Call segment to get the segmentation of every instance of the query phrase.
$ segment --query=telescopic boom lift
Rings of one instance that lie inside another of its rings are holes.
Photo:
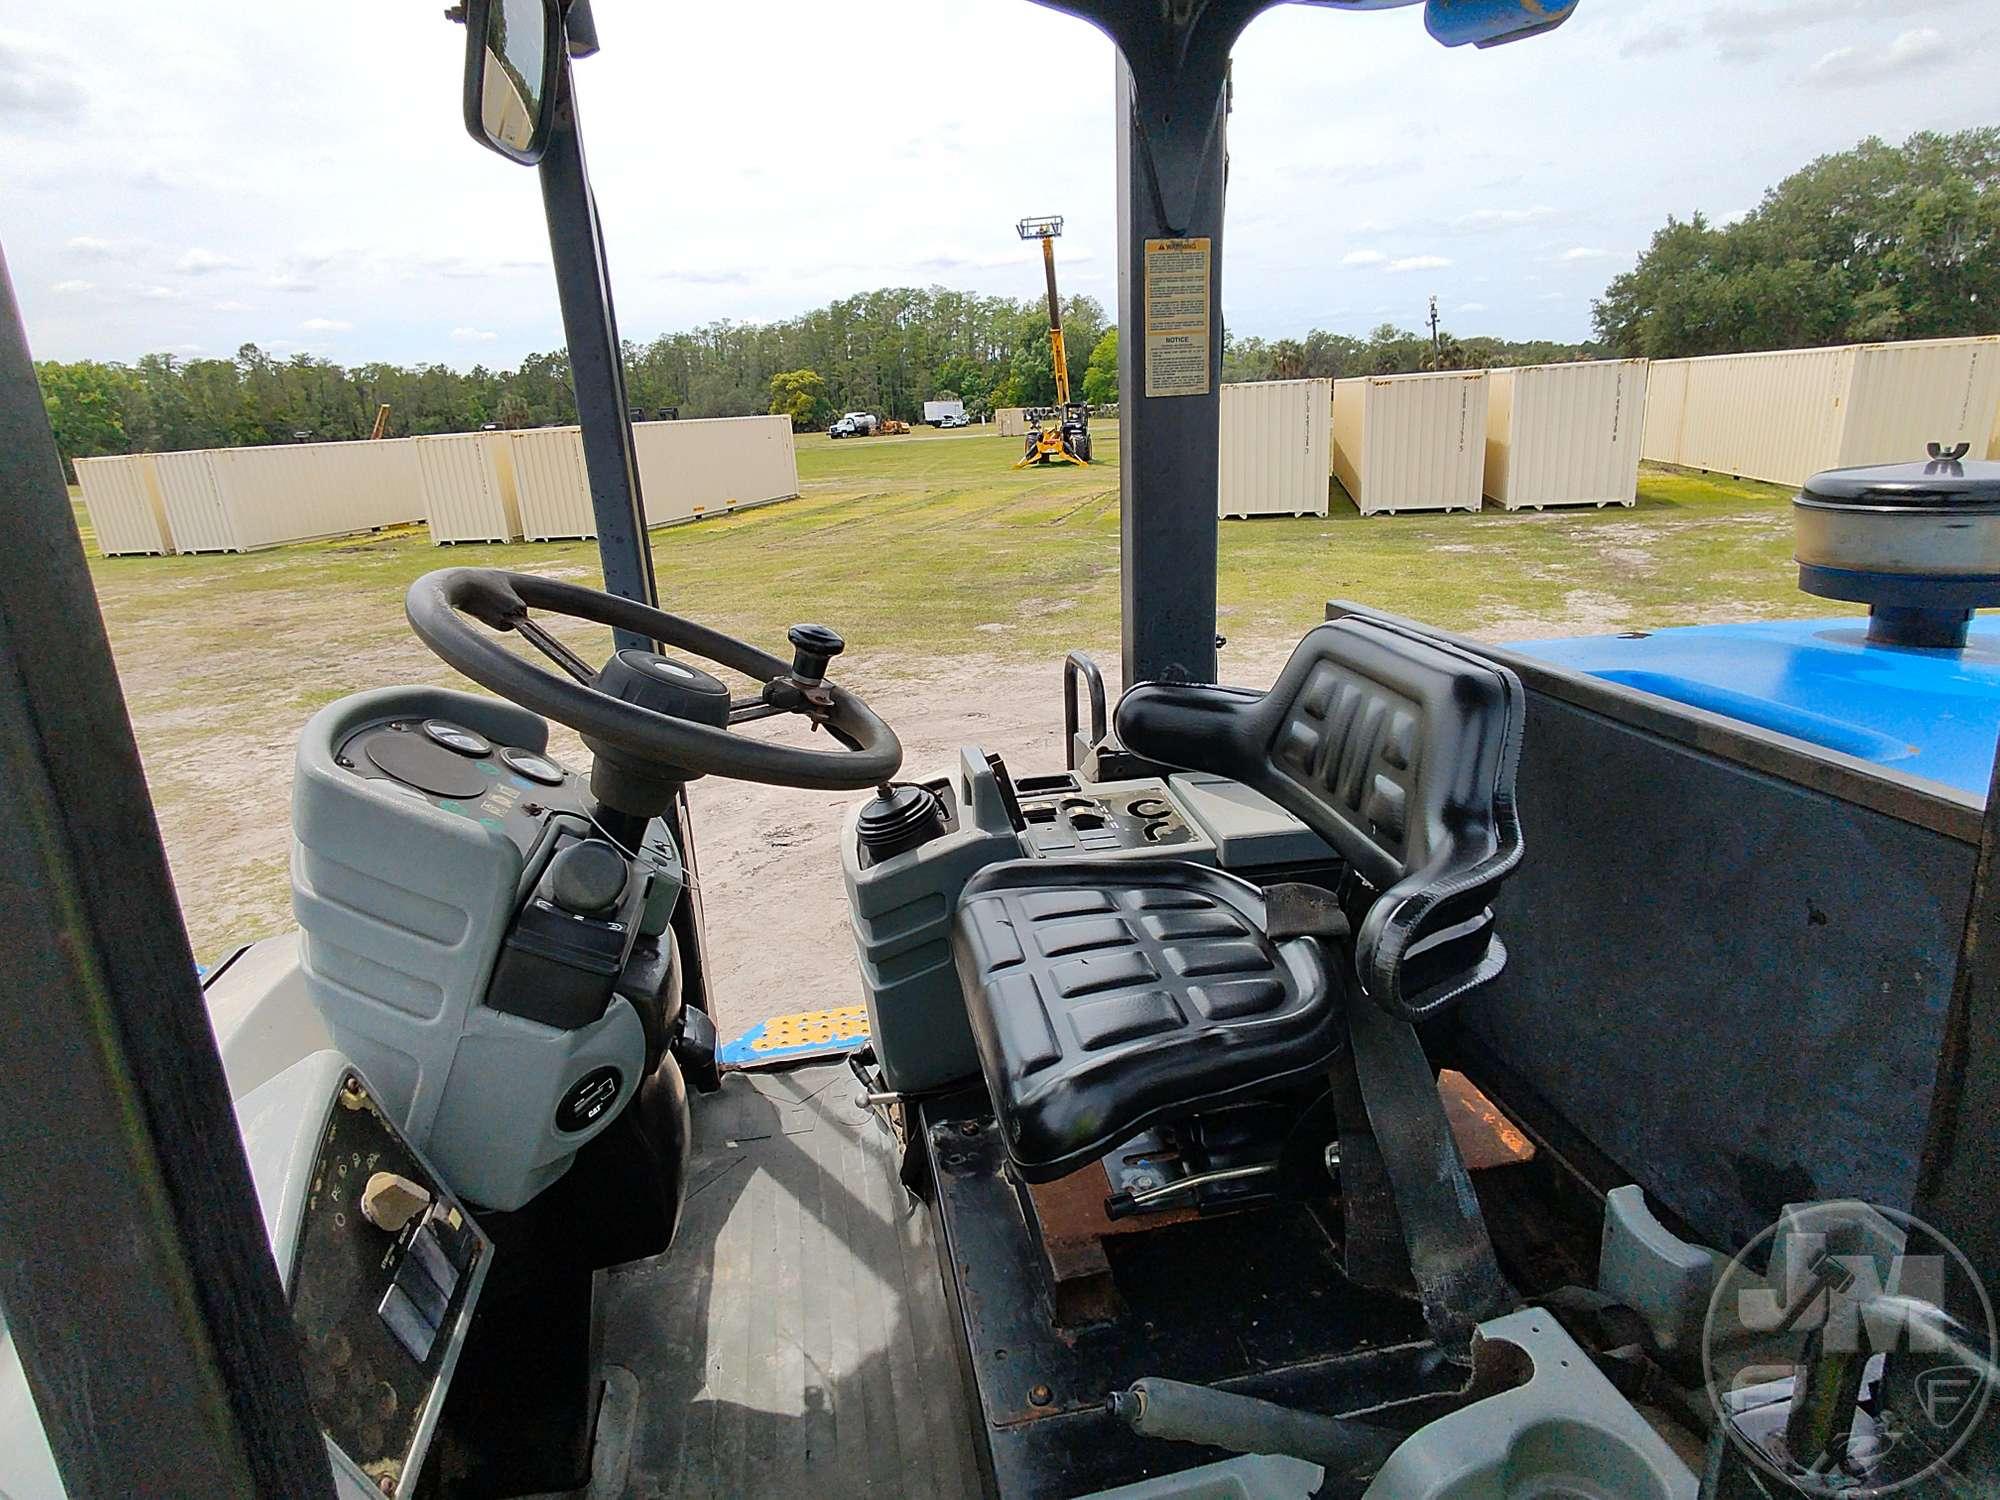
[[[1041,415],[1036,431],[1028,436],[1023,458],[1014,465],[1015,469],[1057,461],[1086,465],[1092,462],[1087,403],[1071,402],[1067,363],[1052,241],[1062,233],[1063,221],[1061,216],[1023,218],[1016,226],[1022,240],[1041,240],[1047,288],[1049,333],[1057,403],[1053,411]]]

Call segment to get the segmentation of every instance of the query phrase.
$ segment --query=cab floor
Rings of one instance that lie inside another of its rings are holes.
[[[603,1358],[637,1377],[638,1402],[626,1495],[635,1496],[971,1496],[980,1493],[962,1380],[934,1254],[930,1216],[897,1183],[892,1142],[856,1102],[853,1075],[837,1061],[783,1072],[728,1074],[721,1092],[693,1100],[695,1137],[684,1219],[671,1252],[612,1272],[603,1299]]]

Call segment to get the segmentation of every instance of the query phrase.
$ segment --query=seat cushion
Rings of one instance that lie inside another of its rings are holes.
[[[1264,935],[1264,895],[1247,881],[1177,861],[1100,862],[1023,860],[988,867],[966,883],[959,901],[952,945],[984,1074],[1015,1164],[1030,1181],[1050,1180],[1104,1154],[1148,1125],[1309,1074],[1331,1061],[1344,1037],[1330,966],[1315,939],[1274,942]]]

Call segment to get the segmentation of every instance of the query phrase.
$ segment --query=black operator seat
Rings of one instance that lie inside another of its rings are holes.
[[[1019,860],[990,866],[963,887],[952,944],[985,1077],[1016,1166],[1031,1181],[1058,1178],[1152,1126],[1255,1097],[1325,1068],[1346,1041],[1348,999],[1358,993],[1404,1021],[1428,1017],[1500,972],[1506,958],[1487,902],[1523,851],[1513,794],[1524,701],[1518,680],[1504,668],[1392,622],[1350,617],[1308,632],[1268,693],[1212,686],[1141,684],[1124,695],[1115,718],[1122,743],[1154,762],[1226,776],[1264,793],[1324,838],[1348,867],[1341,897],[1353,938],[1292,935],[1255,884],[1182,861]]]

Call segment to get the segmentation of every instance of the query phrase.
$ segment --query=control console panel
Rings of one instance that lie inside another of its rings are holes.
[[[1207,852],[1209,843],[1192,827],[1164,781],[1153,779],[1086,785],[1070,774],[1020,779],[1014,784],[1024,825],[1021,838],[1031,854],[1043,857],[1094,857],[1139,852],[1185,858]]]
[[[286,1282],[310,1401],[332,1448],[381,1495],[411,1494],[491,1257],[491,1245],[469,1214],[394,1126],[357,1071],[342,1064],[332,1088],[296,1219],[296,1241]]]
[[[645,1023],[618,987],[659,882],[679,883],[679,869],[663,870],[655,857],[632,858],[602,834],[588,783],[549,756],[545,721],[505,701],[440,688],[402,687],[359,693],[320,710],[301,734],[293,794],[293,893],[306,988],[337,1045],[370,1080],[390,1115],[468,1200],[485,1209],[516,1210],[564,1173],[580,1147],[612,1122],[637,1093],[646,1061]]]

